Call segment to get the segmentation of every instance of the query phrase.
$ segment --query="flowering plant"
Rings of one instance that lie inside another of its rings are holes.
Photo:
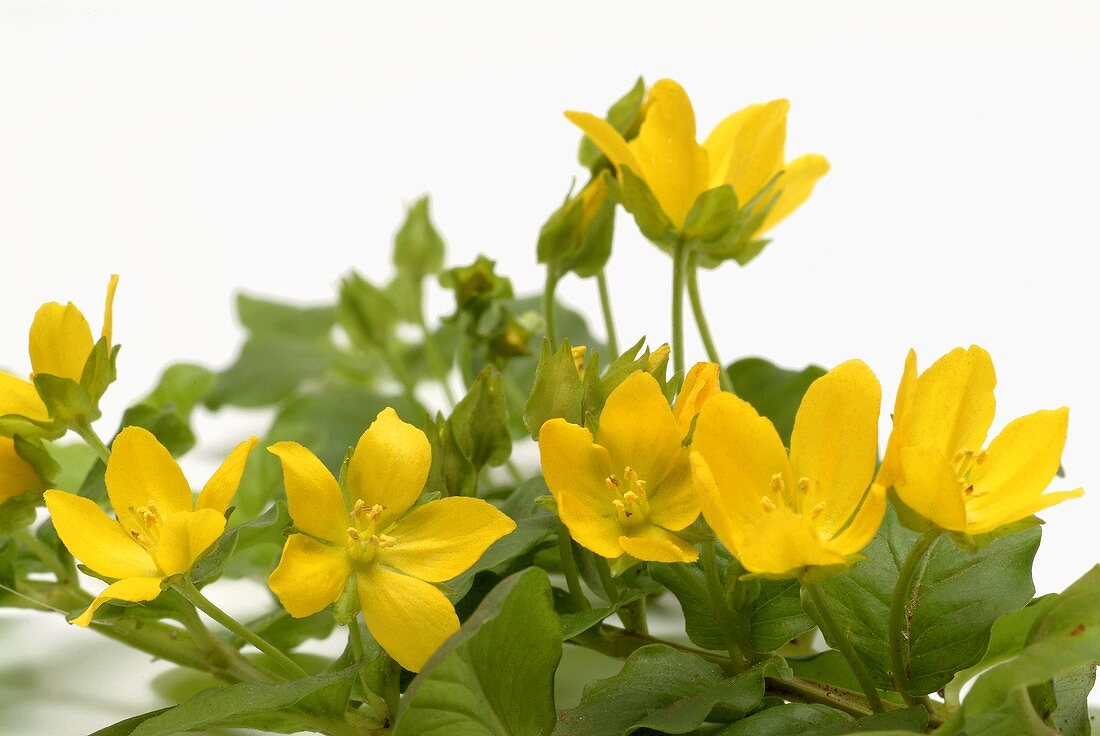
[[[589,180],[549,215],[536,240],[547,281],[541,295],[521,297],[488,257],[450,268],[426,198],[411,205],[393,243],[393,279],[380,284],[352,271],[331,304],[307,307],[241,296],[237,308],[248,338],[230,367],[217,372],[188,362],[170,365],[148,396],[130,405],[109,441],[95,427],[116,371],[112,276],[99,340],[73,304],[42,305],[30,326],[30,380],[0,372],[0,606],[58,612],[75,625],[193,672],[199,686],[181,702],[105,727],[96,734],[150,736],[232,726],[280,733],[541,736],[935,733],[980,736],[1090,733],[1087,701],[1100,659],[1100,568],[1094,567],[1063,593],[1034,598],[1031,565],[1041,539],[1041,510],[1081,495],[1081,489],[1046,492],[1060,471],[1069,411],[1041,410],[1015,420],[986,444],[994,413],[995,366],[977,346],[952,350],[921,372],[911,352],[894,402],[889,442],[878,452],[882,388],[871,367],[856,358],[831,368],[784,369],[757,357],[722,363],[704,312],[697,269],[749,263],[764,251],[773,228],[807,201],[830,164],[816,153],[786,160],[787,100],[752,105],[725,118],[700,145],[690,99],[675,81],[639,82],[604,115],[566,113],[584,133],[578,156]],[[606,270],[619,206],[670,260],[671,344],[619,346]],[[243,438],[197,494],[175,460],[196,445],[191,413],[197,407],[269,407],[274,418],[263,439]],[[270,589],[263,615],[239,621],[210,599],[226,578],[258,580]],[[605,336],[556,298],[557,284],[570,275],[597,282]],[[424,291],[431,278],[453,294],[454,311],[437,321],[426,313]],[[685,291],[707,358],[690,366],[684,349]]]

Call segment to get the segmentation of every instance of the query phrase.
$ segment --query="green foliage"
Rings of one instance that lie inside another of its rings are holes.
[[[511,456],[512,441],[508,426],[507,410],[501,384],[501,375],[495,368],[488,366],[477,375],[466,396],[454,407],[450,420],[456,443],[477,471],[487,465],[500,466]]]
[[[740,359],[726,368],[736,394],[750,403],[761,415],[771,420],[785,444],[789,445],[795,417],[803,396],[811,383],[826,373],[825,369],[813,364],[799,371],[780,368],[761,357]]]
[[[407,210],[405,220],[395,237],[393,253],[393,262],[398,271],[409,276],[419,282],[428,275],[438,273],[444,265],[445,248],[443,240],[431,221],[429,197],[425,196],[416,200]]]
[[[409,686],[398,714],[396,736],[517,736],[546,736],[554,729],[553,674],[561,655],[560,627],[553,609],[549,582],[544,572],[531,568],[504,581],[490,593],[457,634],[439,649]]]
[[[1034,593],[1030,568],[1041,537],[1038,528],[1034,527],[1004,538],[975,553],[957,547],[949,539],[941,538],[933,547],[906,607],[908,626],[903,635],[908,643],[906,663],[912,694],[933,693],[950,682],[954,673],[977,663],[985,650],[993,623],[999,616],[1023,607]],[[879,688],[894,689],[894,680],[889,663],[887,626],[891,598],[902,562],[914,545],[917,535],[901,526],[891,510],[872,543],[864,550],[865,560],[854,566],[848,574],[836,576],[822,583],[830,604]],[[817,619],[813,605],[804,598],[808,612]]]

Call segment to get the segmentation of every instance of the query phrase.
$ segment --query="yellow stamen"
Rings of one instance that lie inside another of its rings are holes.
[[[361,537],[359,531],[353,527],[349,527],[347,530],[347,533],[350,539],[354,541],[360,541]]]
[[[782,475],[778,473],[771,476],[770,485],[772,491],[777,494],[783,493],[785,489],[785,482]]]
[[[816,519],[824,510],[826,506],[826,502],[820,502],[811,510],[810,515],[810,519]]]
[[[776,504],[768,497],[761,497],[761,505],[764,511],[768,513],[774,512],[777,508]]]
[[[807,477],[803,477],[798,480],[797,486],[798,490],[804,494],[808,493],[810,489],[810,481]]]

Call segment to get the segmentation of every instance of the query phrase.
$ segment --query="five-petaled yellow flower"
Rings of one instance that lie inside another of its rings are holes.
[[[281,460],[290,512],[299,533],[289,536],[279,564],[269,578],[270,586],[290,615],[304,618],[339,600],[350,576],[354,576],[363,617],[374,639],[404,668],[418,672],[434,651],[460,627],[454,606],[434,584],[452,579],[473,565],[492,543],[514,530],[516,523],[484,500],[464,497],[443,498],[414,507],[425,485],[431,462],[431,446],[422,431],[402,421],[391,407],[383,410],[358,440],[347,470],[347,503],[338,482],[316,456],[296,442],[281,442],[268,449]]]
[[[54,302],[41,305],[34,318],[29,333],[29,350],[33,376],[39,374],[68,378],[79,383],[86,363],[93,350],[95,341],[89,324],[78,308],[70,302],[64,305]],[[49,414],[33,383],[13,375],[0,371],[0,416],[17,415],[39,422],[49,422]],[[112,337],[112,308],[118,277],[113,274],[108,285],[101,336],[110,344]]]
[[[742,207],[761,193],[772,180],[778,178],[765,198],[779,195],[757,233],[762,234],[790,214],[809,197],[817,181],[829,171],[829,162],[822,156],[814,154],[801,156],[787,163],[785,159],[786,125],[789,102],[784,99],[749,106],[729,116],[717,125],[702,145],[697,143],[695,115],[690,100],[681,86],[672,80],[662,79],[654,84],[649,93],[638,135],[629,142],[605,120],[589,113],[567,111],[566,117],[583,130],[618,169],[625,167],[646,183],[663,210],[677,229],[682,228],[697,197],[709,189],[730,184]]]
[[[133,426],[125,428],[114,440],[105,476],[108,495],[117,519],[111,519],[93,500],[62,491],[50,489],[43,494],[59,538],[73,555],[100,576],[114,580],[73,623],[84,627],[91,623],[93,614],[103,603],[113,599],[135,602],[152,600],[158,596],[166,578],[185,573],[222,534],[226,525],[225,513],[239,485],[248,455],[258,440],[252,438],[237,446],[205,485],[195,502],[190,486],[172,455],[145,429]]]
[[[862,361],[852,360],[838,366],[809,386],[796,416],[789,456],[772,422],[760,416],[750,404],[727,392],[709,399],[698,417],[692,443],[691,464],[705,519],[722,542],[749,572],[772,577],[822,576],[847,564],[873,538],[885,514],[885,490],[872,483],[875,469],[881,388],[873,372]]]
[[[995,414],[995,370],[989,353],[977,346],[951,351],[918,376],[915,351],[909,353],[895,403],[893,427],[878,483],[893,487],[901,502],[942,529],[969,535],[984,534],[1025,518],[1067,499],[1082,496],[1083,489],[1043,494],[1058,471],[1068,429],[1068,408],[1039,411],[1014,420],[983,450]]]
[[[0,437],[0,504],[25,493],[42,491],[44,486],[42,480],[33,467],[17,453],[14,441],[7,437]]]
[[[546,483],[557,503],[559,516],[577,543],[608,559],[690,562],[698,558],[697,549],[674,533],[690,525],[699,516],[699,507],[692,489],[687,450],[682,445],[684,434],[655,377],[640,370],[632,374],[610,393],[601,415],[596,439],[588,429],[557,418],[543,424],[539,436],[542,470]]]

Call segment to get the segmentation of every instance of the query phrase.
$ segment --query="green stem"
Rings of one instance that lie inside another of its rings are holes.
[[[33,533],[23,528],[15,534],[17,540],[21,542],[44,564],[53,572],[58,583],[62,585],[72,584],[73,580],[65,566],[60,561],[54,551]]]
[[[686,270],[687,288],[695,322],[709,360],[719,365],[719,380],[723,390],[733,393],[732,382],[720,358],[705,314],[698,283],[698,255],[693,250],[688,256]]]
[[[726,601],[723,587],[719,574],[715,540],[709,539],[702,543],[702,559],[708,595],[712,609],[715,613],[725,643],[728,651],[731,663],[743,670],[745,665],[745,654],[738,642],[739,638]]]
[[[683,333],[683,299],[686,244],[681,237],[673,244],[672,295],[672,349],[675,372],[683,375],[685,364]]]
[[[360,664],[358,675],[366,702],[378,717],[380,722],[384,721],[389,715],[389,709],[384,700],[372,690],[367,676],[362,666],[365,658],[363,641],[358,616],[348,623],[348,632],[349,644],[356,662]]]
[[[469,315],[463,311],[460,318],[460,335],[457,350],[457,358],[464,387],[468,391],[474,380],[472,348],[472,340],[470,336],[471,322]]]
[[[644,596],[625,605],[619,609],[619,616],[627,630],[632,633],[646,635],[648,634],[648,625],[646,599]]]
[[[809,594],[818,612],[823,631],[832,644],[843,656],[852,670],[873,710],[877,713],[885,710],[878,692],[866,668],[851,644],[845,632],[835,619],[830,609],[827,598],[819,583],[808,583],[803,586]]]
[[[567,527],[559,519],[557,532],[559,551],[563,572],[566,579],[567,588],[575,608],[579,611],[589,609],[590,605],[582,590],[576,560],[572,546],[572,539]]]
[[[558,346],[558,340],[556,328],[555,307],[555,295],[557,284],[559,279],[553,263],[548,263],[542,301],[542,307],[545,324],[545,333],[554,351]]]
[[[110,450],[97,434],[89,422],[83,422],[72,427],[73,431],[85,441],[102,461],[106,464],[109,460],[111,454]]]
[[[614,606],[619,597],[618,587],[614,580],[610,570],[610,567],[607,559],[598,554],[594,555],[595,565],[605,596],[610,604]]]
[[[451,409],[455,406],[457,400],[449,380],[450,366],[443,362],[434,337],[427,325],[423,313],[419,317],[419,326],[421,330],[425,355],[431,370],[438,379]]]
[[[616,330],[613,315],[608,284],[605,270],[601,269],[597,275],[597,281],[602,312],[604,320],[607,337],[607,347],[612,357],[617,357],[619,354],[619,348]]]
[[[909,693],[909,676],[907,662],[909,653],[908,646],[909,603],[912,597],[917,574],[926,556],[941,534],[940,529],[934,528],[923,533],[918,539],[900,569],[892,598],[888,622],[888,650],[896,689],[908,705],[918,704],[918,699]]]
[[[308,673],[279,649],[238,622],[211,602],[198,590],[190,580],[185,578],[175,586],[177,591],[197,608],[219,624],[274,660],[288,674],[296,678],[310,677]]]

